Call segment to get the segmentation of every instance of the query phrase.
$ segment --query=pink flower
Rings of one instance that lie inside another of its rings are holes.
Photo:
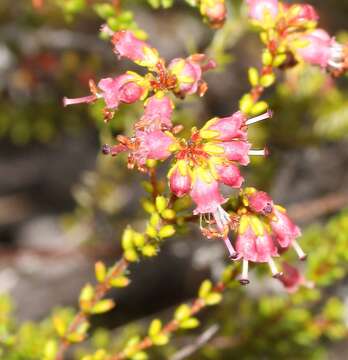
[[[301,232],[299,228],[292,222],[286,213],[284,209],[282,209],[278,206],[273,207],[273,215],[271,219],[270,223],[272,230],[276,237],[276,241],[278,242],[281,247],[286,248],[293,244],[296,238],[300,236]]]
[[[201,14],[206,17],[210,25],[214,28],[218,28],[222,27],[225,21],[226,17],[227,10],[226,8],[225,1],[223,0],[201,0],[200,9]]]
[[[114,46],[114,50],[116,54],[122,57],[126,57],[139,65],[151,68],[155,67],[159,60],[159,56],[157,50],[150,47],[147,43],[136,38],[131,31],[122,30],[115,33],[112,38],[112,42]]]
[[[102,97],[104,98],[106,105],[108,109],[116,109],[120,103],[125,103],[129,104],[137,101],[141,98],[144,93],[144,89],[136,83],[134,81],[134,77],[129,74],[124,74],[115,78],[104,78],[99,81],[98,86],[102,91]]]
[[[215,118],[208,121],[201,131],[202,136],[204,137],[204,133],[206,133],[206,136],[217,140],[224,141],[230,141],[236,139],[241,139],[245,140],[247,137],[245,121],[247,120],[244,114],[239,111],[228,117],[222,118]]]
[[[273,203],[272,199],[266,192],[260,191],[256,191],[247,196],[248,202],[248,206],[253,212],[265,215],[272,213],[273,209]]]
[[[278,279],[289,293],[293,293],[297,291],[298,290],[300,286],[304,285],[305,286],[312,287],[313,285],[307,281],[297,268],[291,265],[286,262],[283,262],[282,271],[283,269],[282,273],[278,278]]]
[[[263,21],[265,17],[265,15],[269,15],[272,19],[275,19],[278,14],[278,1],[276,0],[247,0],[247,2],[249,9],[249,17],[255,20],[259,21]]]
[[[189,193],[191,189],[191,178],[186,169],[184,175],[180,170],[179,166],[175,166],[169,175],[169,184],[171,192],[180,198]]]
[[[304,61],[312,65],[318,65],[324,68],[328,66],[331,56],[331,48],[334,42],[334,41],[326,31],[321,29],[316,29],[309,34],[302,37],[302,39],[308,42],[307,46],[303,47],[297,49],[298,54],[302,57]]]
[[[217,211],[218,207],[226,201],[222,196],[219,190],[217,181],[213,179],[209,182],[201,179],[198,174],[195,179],[192,185],[192,189],[190,193],[191,198],[195,202],[197,206],[193,213],[198,214],[213,213]]]
[[[129,104],[137,101],[145,95],[147,91],[147,87],[142,77],[135,73],[127,74],[129,73],[113,78],[104,78],[99,81],[98,86],[101,91],[99,91],[92,80],[90,84],[92,95],[79,98],[71,99],[65,97],[63,101],[64,106],[83,103],[90,103],[100,98],[104,99],[107,109],[112,110],[117,109],[120,103],[125,103]]]
[[[270,262],[271,258],[278,255],[277,248],[274,243],[272,237],[268,232],[264,231],[263,234],[256,234],[250,226],[243,233],[239,233],[236,242],[236,249],[239,256],[245,260],[253,262]]]
[[[219,181],[231,187],[236,188],[240,188],[244,180],[245,179],[241,176],[239,168],[235,165],[233,164],[229,164],[227,165],[221,166],[217,166],[218,175],[219,177]]]
[[[170,74],[175,76],[177,80],[177,85],[174,91],[178,96],[182,97],[199,92],[202,96],[202,85],[206,83],[202,79],[202,72],[213,68],[217,65],[212,61],[208,61],[207,65],[202,65],[202,62],[207,58],[201,54],[195,54],[185,59],[179,58],[174,59],[170,62],[168,66],[168,70]],[[204,92],[206,89],[204,87]]]
[[[242,165],[248,165],[250,161],[249,158],[249,153],[251,145],[246,141],[231,141],[229,142],[224,142],[220,144],[224,149],[224,155],[228,160],[233,161],[239,162]]]
[[[172,123],[171,118],[173,111],[174,105],[168,96],[163,96],[158,93],[147,99],[145,104],[145,108],[144,113],[140,120],[136,125],[136,127],[143,127],[149,130],[152,129],[172,129]]]

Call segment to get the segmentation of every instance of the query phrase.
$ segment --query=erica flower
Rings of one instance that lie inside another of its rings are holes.
[[[227,10],[226,9],[225,0],[201,0],[200,5],[200,11],[202,15],[206,18],[210,25],[214,28],[218,28],[222,27],[225,21],[226,17]]]
[[[274,19],[277,17],[279,9],[277,8],[279,7],[278,0],[247,0],[248,7],[249,13],[248,13],[250,18],[254,20],[261,21],[268,17],[269,18]]]
[[[146,80],[138,74],[131,72],[127,72],[127,73],[114,78],[107,78],[101,79],[98,83],[97,87],[92,80],[90,83],[90,88],[92,95],[80,98],[70,99],[65,97],[63,101],[65,106],[74,104],[85,103],[89,103],[101,98],[105,101],[106,109],[113,110],[117,109],[120,103],[126,103],[128,104],[133,103],[145,97],[148,91],[148,84]]]
[[[186,164],[185,160],[179,160],[176,164],[171,170],[168,175],[169,181],[169,185],[171,192],[177,196],[177,197],[181,197],[189,193],[191,189],[191,176],[189,173],[189,169]]]
[[[278,279],[289,293],[293,293],[297,291],[301,285],[302,286],[311,288],[315,285],[313,283],[306,280],[305,278],[297,268],[293,266],[286,262],[283,262],[282,267],[282,272]]]
[[[183,58],[178,58],[174,59],[169,63],[168,68],[169,73],[175,76],[177,80],[177,84],[174,91],[178,96],[183,97],[187,95],[193,94],[198,91],[200,95],[203,95],[206,90],[206,83],[203,81],[202,76],[203,71],[205,71],[215,67],[215,63],[209,60],[207,64],[203,65],[203,61],[206,59],[204,55],[200,54],[195,54],[185,59]]]
[[[342,45],[336,42],[336,40],[329,35],[325,30],[317,29],[305,35],[301,39],[305,41],[306,45],[297,49],[298,55],[306,62],[312,65],[317,65],[326,68],[334,73],[344,71],[347,69],[347,49]]]
[[[118,136],[119,144],[111,147],[104,145],[103,150],[103,154],[110,154],[114,156],[122,152],[129,152],[128,163],[129,168],[132,168],[136,165],[140,170],[144,170],[145,165],[147,160],[166,160],[171,154],[170,147],[175,141],[171,133],[159,130],[149,131],[145,131],[137,130],[132,138],[128,138],[122,135]]]
[[[289,23],[293,26],[310,25],[317,22],[319,20],[319,16],[318,14],[312,5],[306,4],[295,4],[291,5],[287,5],[287,11],[289,19]]]
[[[137,39],[131,31],[122,30],[124,31],[119,31],[113,34],[112,41],[114,48],[114,52],[121,57],[125,57],[131,60],[137,64],[151,69],[155,67],[159,60],[159,55],[156,49],[153,48],[145,42]]]
[[[171,118],[174,108],[174,104],[168,96],[165,96],[163,92],[159,92],[147,99],[145,106],[144,113],[139,122],[136,123],[136,128],[155,129],[172,129],[172,123]]]

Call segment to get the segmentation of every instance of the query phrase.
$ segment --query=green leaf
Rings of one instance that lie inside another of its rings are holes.
[[[162,218],[168,220],[173,220],[176,216],[176,212],[174,210],[170,209],[165,209],[161,214]]]
[[[55,340],[51,339],[52,340],[47,341],[44,348],[44,359],[42,360],[54,360],[56,356],[58,348],[57,343]]]
[[[166,238],[170,237],[174,235],[176,231],[173,225],[165,225],[159,230],[158,234],[160,238]]]
[[[205,299],[206,304],[209,305],[215,305],[221,302],[222,298],[222,295],[220,293],[214,292],[212,293],[210,293]]]
[[[157,196],[155,201],[157,210],[160,213],[166,209],[167,207],[167,199],[163,196]]]
[[[110,283],[111,286],[116,287],[125,287],[129,285],[130,281],[126,276],[119,276],[119,277],[111,279],[109,283]]]
[[[137,252],[133,249],[129,249],[124,252],[124,257],[125,257],[127,261],[132,262],[134,262],[138,260],[139,258]]]
[[[187,319],[180,323],[180,328],[185,329],[192,329],[198,327],[200,323],[198,319],[193,317],[188,319]]]
[[[206,298],[206,297],[210,292],[212,288],[212,282],[210,280],[207,280],[203,281],[199,289],[199,290],[198,294],[199,298]]]
[[[131,227],[130,226],[126,226],[128,227],[124,230],[122,237],[122,247],[125,251],[133,248],[133,233],[134,233]]]
[[[132,360],[146,360],[148,359],[148,355],[144,351],[140,351],[138,352],[131,357]]]
[[[52,317],[53,325],[56,331],[60,337],[62,337],[64,336],[67,329],[67,325],[66,323],[60,316],[56,315]]]
[[[264,87],[270,87],[275,81],[275,76],[272,72],[272,74],[266,74],[262,76],[260,80],[260,84]]]
[[[153,245],[149,244],[148,244],[144,246],[143,247],[141,250],[143,255],[147,257],[152,257],[156,255],[157,253],[157,247]]]
[[[191,313],[191,308],[186,304],[181,304],[176,310],[174,314],[174,318],[179,322],[189,317]]]
[[[161,320],[157,319],[154,319],[151,323],[149,327],[149,329],[148,333],[151,338],[159,334],[161,330],[162,326]]]
[[[105,299],[98,302],[98,303],[94,305],[90,311],[93,314],[97,314],[104,313],[112,309],[115,305],[114,301],[110,299]]]
[[[259,101],[252,107],[251,111],[251,115],[253,115],[255,116],[265,112],[266,111],[268,107],[268,103],[264,101]]]
[[[252,107],[254,103],[252,96],[249,94],[245,94],[241,99],[239,105],[240,109],[243,113],[248,114]]]
[[[166,334],[162,334],[162,333],[153,337],[152,340],[155,345],[160,346],[166,345],[169,341],[169,336]]]
[[[254,87],[258,85],[259,81],[259,73],[257,69],[253,67],[250,67],[248,71],[248,76],[250,84]]]
[[[103,282],[105,280],[106,274],[106,267],[104,263],[100,261],[99,261],[95,263],[95,270],[96,278],[98,282]]]
[[[94,9],[99,16],[105,20],[109,19],[108,18],[116,15],[115,9],[111,4],[103,3],[101,4],[96,4],[94,5]]]

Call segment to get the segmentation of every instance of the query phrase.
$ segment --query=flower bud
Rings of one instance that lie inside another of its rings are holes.
[[[232,164],[228,164],[230,165],[222,166],[217,166],[217,168],[219,179],[224,184],[234,188],[240,188],[244,180],[245,179],[241,176],[239,168],[236,165]]]
[[[233,161],[239,162],[242,165],[246,165],[250,162],[248,153],[249,153],[250,148],[250,144],[248,142],[244,141],[232,141],[228,142],[224,142],[220,145],[223,146],[225,155],[228,160]]]
[[[227,9],[226,10],[225,0],[201,0],[200,9],[201,14],[206,18],[210,25],[214,28],[218,28],[222,27],[225,21],[226,17]]]
[[[174,170],[171,173],[169,177],[169,184],[171,192],[177,196],[178,197],[182,197],[188,193],[190,191],[191,187],[191,179],[187,171],[186,174],[182,174],[179,167],[175,166]]]
[[[262,214],[264,215],[272,213],[273,209],[273,203],[272,198],[265,192],[261,191],[257,191],[249,195],[247,195],[248,205],[250,209],[251,210],[256,213]]]

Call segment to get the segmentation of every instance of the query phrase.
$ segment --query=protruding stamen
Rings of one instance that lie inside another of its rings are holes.
[[[225,245],[228,250],[229,253],[229,257],[231,260],[235,260],[238,256],[238,254],[235,250],[228,237],[227,236],[223,238]]]
[[[242,273],[241,278],[239,280],[240,284],[245,285],[249,284],[248,273],[248,261],[244,259],[243,258]]]
[[[65,107],[69,105],[84,103],[90,103],[96,100],[97,98],[97,96],[93,94],[88,96],[77,98],[70,98],[64,97],[63,100],[63,106]]]
[[[270,153],[268,148],[266,147],[263,149],[258,149],[260,150],[253,149],[249,150],[248,155],[253,156],[263,156],[267,157],[269,154]]]
[[[292,245],[298,256],[300,260],[306,260],[307,256],[307,254],[305,254],[301,247],[296,240],[293,240]]]
[[[249,119],[244,123],[248,126],[257,122],[265,120],[270,118],[274,115],[273,114],[271,110],[268,110],[267,112],[258,116]]]
[[[273,259],[271,257],[268,262],[272,275],[274,278],[278,278],[282,276],[282,272],[279,272],[275,263]]]

